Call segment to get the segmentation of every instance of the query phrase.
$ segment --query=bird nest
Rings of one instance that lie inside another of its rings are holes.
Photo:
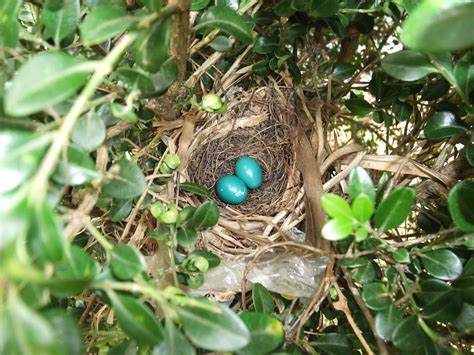
[[[287,231],[301,222],[303,218],[303,195],[301,178],[295,164],[295,156],[291,140],[291,129],[295,126],[296,112],[292,104],[292,92],[287,89],[271,88],[264,87],[250,93],[244,92],[230,102],[227,112],[223,115],[209,115],[202,126],[198,128],[189,150],[189,164],[185,172],[193,182],[203,185],[210,189],[214,198],[220,206],[220,218],[219,225],[205,232],[201,242],[204,247],[219,254],[234,255],[248,254],[254,251],[257,247],[268,244],[285,237]],[[219,177],[228,174],[234,174],[235,161],[242,156],[249,156],[258,160],[262,167],[264,175],[264,181],[261,187],[255,190],[249,190],[249,196],[245,202],[239,205],[228,205],[220,201],[215,194],[215,184]]]

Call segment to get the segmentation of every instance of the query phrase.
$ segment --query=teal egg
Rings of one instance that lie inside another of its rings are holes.
[[[245,184],[249,189],[257,189],[262,185],[263,181],[263,174],[262,169],[260,165],[256,159],[246,156],[245,156],[238,159],[235,166],[235,172],[236,176],[240,178]]]
[[[226,203],[235,205],[243,203],[246,199],[248,195],[248,191],[246,186],[244,182],[238,177],[233,175],[224,175],[218,179],[215,189],[216,189],[216,193],[220,200]]]

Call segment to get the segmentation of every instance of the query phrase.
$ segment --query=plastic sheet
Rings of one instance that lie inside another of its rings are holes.
[[[263,285],[270,291],[294,297],[310,298],[319,286],[327,265],[328,257],[318,255],[300,256],[284,252],[276,252],[274,253],[268,253],[261,257],[252,267],[247,276],[247,280],[251,283],[259,283]],[[237,292],[241,291],[241,285],[246,264],[251,260],[248,257],[234,260],[222,260],[219,266],[208,271],[205,275],[205,281],[203,285],[195,291],[202,293],[233,291]]]

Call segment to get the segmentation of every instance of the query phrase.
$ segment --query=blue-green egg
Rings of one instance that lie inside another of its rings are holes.
[[[235,172],[236,176],[240,178],[245,184],[249,189],[257,189],[262,185],[263,181],[263,174],[262,169],[260,165],[256,159],[246,156],[245,156],[238,159],[235,166]]]
[[[244,182],[238,177],[233,175],[224,175],[218,179],[215,189],[216,189],[216,193],[220,200],[226,203],[235,205],[243,203],[246,199],[248,195],[248,191],[246,186]]]

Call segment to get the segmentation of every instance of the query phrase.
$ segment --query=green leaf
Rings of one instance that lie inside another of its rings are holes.
[[[353,347],[349,339],[343,335],[335,333],[327,333],[329,334],[324,334],[320,336],[314,341],[310,342],[310,344],[327,353],[332,354],[347,354],[352,353]]]
[[[138,117],[131,106],[127,106],[117,103],[111,103],[110,106],[111,111],[114,117],[128,123],[133,124],[137,122],[138,122],[139,118]]]
[[[332,193],[328,193],[323,195],[321,199],[321,204],[324,210],[330,217],[335,218],[341,218],[350,220],[354,218],[353,212],[350,206],[347,201],[346,201],[341,197],[337,195]]]
[[[219,210],[217,204],[213,201],[207,201],[199,206],[196,211],[195,211],[189,224],[190,227],[195,229],[208,228],[215,226],[217,224],[219,217]]]
[[[374,282],[364,285],[362,292],[362,298],[367,307],[373,310],[380,311],[388,308],[392,303],[390,295],[386,285],[380,282]]]
[[[296,11],[292,6],[292,0],[280,0],[273,6],[273,10],[276,15],[282,17],[289,17],[293,15]]]
[[[84,84],[92,70],[91,62],[82,62],[78,59],[61,52],[43,52],[33,56],[26,64],[22,65],[15,75],[11,85],[6,89],[5,98],[5,112],[12,116],[22,116],[31,114],[48,108],[63,101],[71,96]]]
[[[145,191],[147,184],[143,173],[137,164],[126,159],[121,159],[116,163],[119,169],[119,173],[109,182],[105,184],[102,190],[109,195],[115,198],[124,199],[132,198],[140,195]]]
[[[89,46],[103,42],[127,30],[135,20],[122,9],[117,7],[109,6],[95,7],[89,15],[88,14],[80,27],[81,31],[81,38],[84,45]]]
[[[474,305],[466,303],[464,303],[462,311],[460,315],[456,320],[454,323],[457,329],[464,331],[468,330],[469,329],[474,329]]]
[[[214,6],[209,8],[202,16],[195,28],[197,30],[204,28],[219,29],[247,44],[250,44],[253,40],[250,27],[249,26],[238,13],[226,6]]]
[[[354,216],[359,222],[364,223],[370,220],[374,211],[374,202],[364,193],[360,193],[352,203],[352,211]]]
[[[253,49],[255,53],[262,54],[269,54],[273,52],[277,49],[279,44],[278,41],[278,37],[272,36],[259,36],[256,40]]]
[[[66,245],[63,232],[63,226],[61,221],[58,216],[50,206],[47,201],[42,201],[33,207],[33,217],[28,236],[28,245],[31,252],[37,257],[44,261],[58,262],[62,260],[65,253]]]
[[[179,244],[180,245],[185,248],[190,248],[195,245],[198,239],[198,235],[195,229],[191,228],[179,228],[177,232],[177,240]]]
[[[399,122],[403,122],[407,120],[411,117],[413,110],[413,106],[410,104],[406,102],[402,102],[397,100],[392,105],[392,110],[396,118]]]
[[[435,113],[428,121],[425,128],[424,133],[427,139],[432,140],[438,140],[446,138],[453,136],[464,134],[468,132],[466,125],[456,117],[454,113],[445,111]]]
[[[227,51],[232,48],[232,44],[228,37],[222,36],[218,36],[214,38],[214,39],[210,44],[209,42],[209,46],[216,51],[220,52],[224,52]]]
[[[210,2],[210,0],[192,0],[191,7],[191,11],[198,11],[202,10],[207,7]]]
[[[59,11],[52,11],[47,8],[44,9],[42,15],[42,21],[49,34],[53,39],[56,45],[59,46],[61,41],[74,33],[80,20],[80,0],[67,0]]]
[[[254,306],[256,312],[259,312],[268,314],[272,314],[275,308],[275,304],[271,294],[263,285],[259,283],[255,283],[252,288],[252,298]]]
[[[149,308],[132,296],[124,295],[120,295],[110,290],[107,294],[111,301],[118,322],[123,331],[139,344],[148,345],[160,344],[163,339],[163,333],[162,326],[153,313]]]
[[[442,293],[437,297],[433,299],[427,304],[423,307],[423,317],[429,320],[433,321],[444,322],[442,323],[452,322],[456,320],[462,311],[463,305],[462,299],[459,296],[458,292],[454,290],[450,290],[450,291]]]
[[[167,59],[161,66],[157,73],[154,74],[151,79],[154,87],[154,91],[152,95],[147,95],[147,97],[159,96],[165,93],[170,86],[175,82],[178,77],[179,73],[178,68],[175,62],[172,58]]]
[[[49,143],[49,139],[43,135],[35,135],[26,131],[0,130],[0,177],[0,193],[11,191],[19,186],[35,172],[45,152],[45,146]]]
[[[408,317],[401,321],[394,331],[392,337],[392,341],[396,347],[396,348],[404,350],[414,350],[419,348],[423,346],[423,342],[419,340],[421,340],[423,336],[423,332],[419,327],[417,323],[417,317],[413,315]]]
[[[413,207],[415,196],[415,191],[411,188],[399,188],[390,193],[380,204],[375,212],[374,219],[375,224],[379,230],[383,232],[399,226],[409,215]]]
[[[189,258],[193,258],[197,256],[201,256],[205,258],[208,261],[210,270],[212,268],[213,268],[217,267],[220,263],[221,262],[218,256],[208,251],[204,250],[196,250],[189,254]]]
[[[453,289],[451,286],[444,282],[434,278],[430,278],[420,282],[420,284],[415,294],[416,298],[422,306],[429,303],[434,299],[438,298],[440,295]]]
[[[205,197],[209,197],[210,195],[210,191],[205,187],[199,184],[194,183],[190,182],[179,183],[179,189],[182,191],[190,192],[196,195]]]
[[[385,56],[381,63],[383,68],[390,76],[403,81],[414,81],[422,78],[432,73],[438,72],[437,70],[431,63],[427,56],[418,52],[410,50],[404,50]]]
[[[162,0],[142,0],[144,4],[147,9],[153,12],[158,12],[162,7]]]
[[[131,199],[113,199],[109,214],[110,220],[113,222],[118,222],[123,220],[127,218],[130,213],[132,209],[133,203],[133,198],[129,198]]]
[[[111,258],[110,263],[111,269],[115,277],[122,280],[129,280],[133,279],[136,275],[144,271],[146,265],[145,260],[143,256],[139,250],[132,246],[123,244],[119,244],[114,247],[111,252]]]
[[[420,254],[419,255],[421,260],[424,267],[429,274],[439,279],[444,280],[451,280],[455,279],[461,275],[462,271],[462,264],[459,258],[451,251],[447,249],[439,249]]]
[[[169,46],[172,21],[170,17],[162,19],[155,23],[151,29],[142,33],[136,41],[134,47],[134,54],[136,62],[144,69],[152,73],[157,73],[168,58]]]
[[[366,284],[370,282],[374,281],[377,275],[377,269],[374,263],[365,259],[365,263],[351,271],[350,274],[358,283],[362,284]]]
[[[373,182],[366,170],[361,167],[355,167],[351,172],[349,176],[348,186],[349,188],[349,196],[352,201],[356,199],[359,194],[363,193],[369,197],[375,203],[375,196],[376,196]]]
[[[163,354],[172,355],[193,355],[196,353],[193,347],[182,333],[180,332],[169,318],[166,318],[165,322],[165,326],[164,341],[160,345],[155,347],[152,352],[152,355],[159,355]]]
[[[18,45],[19,31],[19,25],[17,19],[18,8],[19,9],[22,2],[21,0],[3,0],[0,4],[0,46],[14,48]]]
[[[96,169],[95,164],[88,154],[77,147],[73,145],[69,145],[67,151],[67,160],[61,159],[58,163],[56,170],[53,176],[54,180],[62,184],[74,186],[81,185],[92,181],[100,176]]]
[[[458,86],[464,93],[467,98],[470,94],[474,89],[474,57],[471,53],[467,53],[456,65],[454,71],[455,78]]]
[[[442,97],[447,94],[450,88],[450,84],[444,79],[440,79],[436,81],[429,83],[423,91],[422,94],[421,100],[424,101],[433,101],[438,99]]]
[[[344,104],[350,111],[353,115],[360,116],[365,116],[372,112],[374,109],[372,105],[366,101],[362,99],[358,98],[352,98],[345,101]]]
[[[310,3],[306,0],[292,0],[291,2],[291,6],[294,10],[299,11],[308,11],[310,6]]]
[[[400,248],[391,254],[394,260],[400,263],[409,263],[410,261],[410,256],[408,250],[404,248]]]
[[[70,256],[56,266],[54,276],[47,284],[54,295],[58,297],[67,297],[79,294],[86,288],[98,273],[100,269],[99,263],[87,253],[80,248],[72,244],[71,249]]]
[[[95,111],[92,109],[78,120],[73,129],[71,135],[71,139],[75,144],[79,146],[83,149],[89,152],[95,151],[104,141],[106,136],[106,127],[104,122]]]
[[[228,308],[220,304],[214,303],[205,299],[191,299],[184,296],[181,300],[175,298],[177,305],[175,310],[181,320],[184,331],[190,340],[196,345],[205,349],[222,352],[240,349],[248,344],[250,340],[250,334],[242,320]]]
[[[340,218],[335,218],[331,220],[324,225],[322,229],[322,234],[325,239],[336,241],[344,239],[348,237],[352,232],[355,226],[355,221],[352,219],[348,219],[344,217],[338,217]]]
[[[345,63],[341,63],[336,65],[333,71],[331,76],[334,81],[341,82],[352,77],[356,70],[356,66],[352,64]]]
[[[449,192],[448,199],[448,205],[451,216],[455,224],[462,230],[466,232],[474,232],[474,210],[472,207],[472,201],[474,201],[474,182],[468,181],[462,181],[455,185],[455,187]]]
[[[270,353],[283,343],[285,334],[282,323],[277,319],[267,314],[255,312],[246,311],[240,314],[240,316],[250,332],[250,341],[248,345],[237,352],[240,354],[255,354]]]
[[[38,354],[59,355],[63,354],[53,329],[46,319],[27,306],[16,294],[10,294],[7,304],[0,308],[0,329],[2,329],[2,337],[0,337],[0,349],[2,353],[15,354]]]
[[[323,17],[321,18],[329,17],[334,15],[338,12],[339,8],[339,1],[329,0],[311,0],[311,3],[309,13],[311,16],[318,17]]]
[[[394,305],[390,305],[387,309],[378,312],[375,318],[375,328],[378,336],[382,339],[388,341],[392,341],[394,331],[401,322],[403,317],[403,312]]]
[[[77,323],[72,316],[67,313],[65,309],[49,309],[41,314],[46,318],[52,329],[56,339],[60,346],[63,354],[74,355],[79,355],[83,354],[83,340]]]
[[[425,0],[418,5],[410,14],[408,18],[404,23],[401,38],[405,45],[416,50],[427,52],[450,52],[470,47],[474,45],[474,36],[472,36],[472,19],[474,16],[474,2],[463,0]]]

